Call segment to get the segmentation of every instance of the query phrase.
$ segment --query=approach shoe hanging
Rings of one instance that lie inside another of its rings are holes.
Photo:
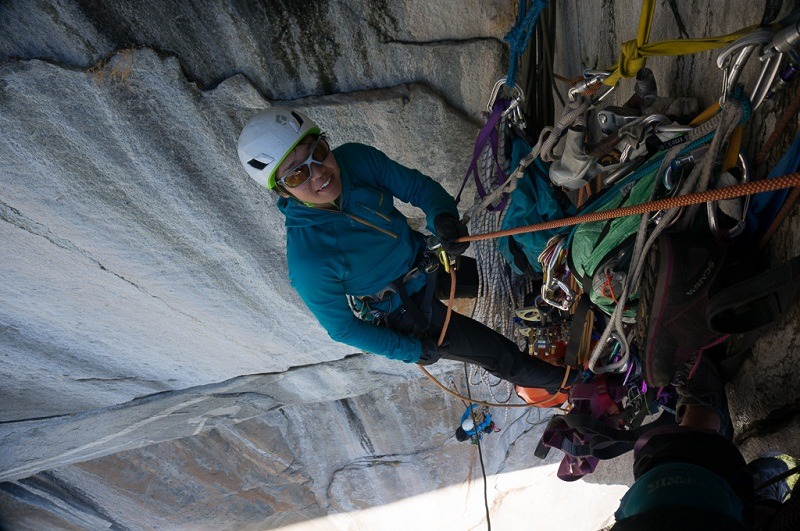
[[[675,374],[693,354],[716,343],[722,336],[709,329],[707,319],[709,288],[723,266],[726,250],[707,238],[688,233],[662,233],[649,251],[641,284],[640,301],[636,319],[646,380],[650,385],[665,386],[671,383]]]

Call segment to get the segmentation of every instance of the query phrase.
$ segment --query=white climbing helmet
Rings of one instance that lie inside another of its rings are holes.
[[[291,151],[308,135],[319,134],[321,130],[316,123],[303,113],[283,107],[271,107],[253,116],[245,125],[239,137],[237,148],[239,158],[248,175],[261,185],[271,189],[276,186],[276,170]]]

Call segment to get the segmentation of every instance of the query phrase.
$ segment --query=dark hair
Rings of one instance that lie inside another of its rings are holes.
[[[455,434],[456,438],[459,442],[463,442],[469,440],[470,438],[462,427],[458,427],[456,430]]]

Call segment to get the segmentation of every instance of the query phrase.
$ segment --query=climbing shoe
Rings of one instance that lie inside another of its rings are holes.
[[[640,300],[636,318],[636,325],[647,383],[656,386],[665,386],[671,383],[676,372],[695,353],[714,344],[721,335],[710,330],[707,323],[708,291],[722,266],[725,255],[725,249],[716,245],[713,241],[687,233],[674,234],[662,233],[648,252],[640,290]]]
[[[676,421],[681,423],[687,405],[705,406],[715,411],[720,420],[720,434],[731,440],[733,436],[733,431],[724,384],[719,370],[709,357],[702,352],[699,352],[689,358],[676,373],[672,382],[678,395],[678,399],[676,407]]]

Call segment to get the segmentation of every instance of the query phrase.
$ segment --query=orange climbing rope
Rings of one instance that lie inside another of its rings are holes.
[[[723,188],[710,190],[652,201],[639,204],[602,211],[515,228],[483,234],[465,236],[458,239],[457,242],[468,242],[484,240],[575,225],[581,223],[588,223],[664,210],[717,201],[782,189],[800,187],[800,173],[794,173],[774,178],[758,180]]]
[[[455,297],[456,285],[456,276],[454,267],[450,267],[450,284],[449,305],[448,303],[445,319],[437,345],[441,346],[444,340],[449,323],[451,318],[453,302]]]

